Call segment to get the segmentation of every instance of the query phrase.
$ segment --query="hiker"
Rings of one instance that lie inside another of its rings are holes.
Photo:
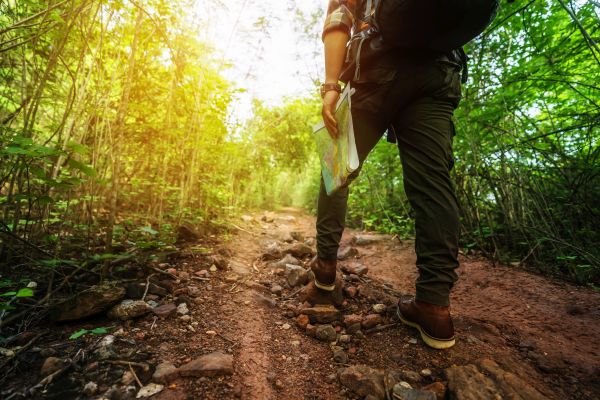
[[[356,145],[361,166],[368,154],[386,131],[388,141],[397,143],[401,159],[405,192],[415,213],[417,269],[416,298],[400,300],[398,314],[402,322],[418,329],[425,343],[431,347],[439,349],[452,347],[455,343],[454,329],[450,312],[449,294],[458,277],[455,270],[458,266],[459,208],[450,177],[453,162],[452,143],[455,132],[453,114],[461,98],[461,71],[464,82],[466,75],[466,56],[460,47],[484,30],[495,15],[499,2],[491,0],[330,0],[322,36],[324,43],[326,78],[321,88],[323,103],[322,113],[325,124],[332,138],[338,135],[334,112],[341,90],[339,81],[348,82],[356,89],[351,101]],[[339,245],[344,227],[349,190],[347,185],[328,197],[321,178],[317,217],[317,256],[311,263],[314,279],[305,290],[305,299],[310,302],[340,305],[342,301],[342,282],[336,266]],[[359,174],[360,168],[351,175],[349,182]]]

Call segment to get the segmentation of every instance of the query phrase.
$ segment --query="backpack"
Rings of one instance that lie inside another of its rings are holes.
[[[446,55],[455,60],[463,67],[463,82],[466,81],[466,64],[467,58],[462,47],[485,30],[494,19],[499,5],[499,0],[364,0],[366,6],[362,21],[367,23],[370,27],[353,35],[348,43],[345,63],[340,80],[347,82],[351,80],[359,81],[361,64],[368,63],[384,53],[396,52],[397,50],[423,52],[440,55]]]

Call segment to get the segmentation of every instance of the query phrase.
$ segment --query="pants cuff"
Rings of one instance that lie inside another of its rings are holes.
[[[435,305],[448,307],[450,305],[449,296],[449,291],[446,295],[441,293],[437,290],[419,287],[416,287],[416,295],[415,297],[416,301]]]

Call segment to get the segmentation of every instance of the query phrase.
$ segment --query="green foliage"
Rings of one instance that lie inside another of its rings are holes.
[[[85,329],[81,329],[75,332],[69,336],[70,341],[71,340],[75,340],[83,336],[88,334],[95,335],[100,335],[107,334],[112,327],[99,327],[91,330]]]

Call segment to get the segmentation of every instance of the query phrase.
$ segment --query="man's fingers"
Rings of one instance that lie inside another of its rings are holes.
[[[334,116],[329,110],[325,109],[323,111],[323,116],[325,125],[332,138],[337,138],[338,134],[337,126],[337,122]]]

